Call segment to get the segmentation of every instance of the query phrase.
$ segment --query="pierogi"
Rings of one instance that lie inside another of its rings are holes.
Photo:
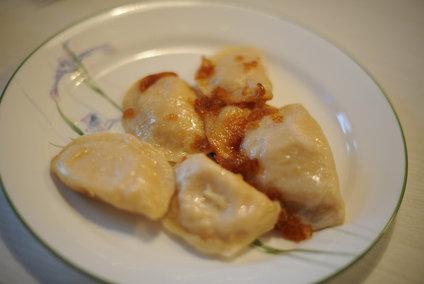
[[[110,204],[115,207],[129,212],[142,214],[153,220],[159,219],[167,212],[170,201],[175,189],[174,175],[173,170],[162,153],[148,143],[141,141],[131,134],[105,133],[96,133],[98,134],[84,135],[74,140],[63,149],[51,162],[51,171],[62,182],[70,188],[89,197],[98,199]]]
[[[321,128],[303,106],[295,104],[277,108],[267,103],[272,97],[272,87],[258,50],[250,47],[228,47],[209,57],[204,57],[195,77],[198,86],[192,88],[174,72],[163,72],[149,75],[135,82],[126,93],[123,102],[122,124],[127,134],[101,133],[81,136],[70,143],[51,161],[51,172],[64,184],[75,191],[110,204],[117,208],[161,221],[165,229],[202,253],[227,258],[237,255],[253,241],[274,228],[285,238],[296,241],[304,240],[310,237],[313,231],[342,224],[344,220],[344,205],[340,191],[336,168],[329,144]]]
[[[209,96],[219,96],[228,103],[239,103],[263,101],[268,100],[272,98],[272,86],[262,62],[261,55],[257,49],[249,47],[230,47],[222,50],[213,56],[209,58],[204,57],[201,65],[196,74],[196,79],[199,88],[204,95]]]
[[[322,229],[327,227],[339,225],[344,222],[344,204],[341,196],[335,164],[330,147],[319,125],[310,115],[301,104],[293,104],[282,107],[279,112],[283,119],[279,122],[274,121],[268,116],[264,117],[256,128],[247,132],[242,144],[242,148],[247,154],[250,159],[258,159],[260,170],[255,178],[258,185],[263,191],[272,190],[279,192],[282,203],[287,210],[299,218],[305,223],[311,225],[314,230]]]
[[[206,114],[204,117],[205,130],[206,136],[210,144],[216,155],[218,155],[225,159],[229,159],[233,156],[234,146],[240,144],[239,140],[243,133],[238,133],[243,131],[242,125],[244,124],[246,119],[250,113],[250,110],[240,108],[236,106],[225,106],[216,114]]]
[[[225,257],[232,257],[246,247],[255,239],[273,228],[279,216],[280,206],[278,202],[273,202],[266,196],[245,182],[242,177],[224,169],[208,158],[203,154],[194,154],[175,167],[177,190],[171,203],[170,210],[163,220],[163,224],[166,229],[180,237],[190,245],[203,253]]]
[[[148,142],[157,147],[164,152],[168,161],[177,162],[183,157],[189,153],[193,153],[198,151],[196,146],[205,140],[203,122],[195,111],[193,106],[196,96],[191,87],[174,73],[170,72],[164,72],[150,75],[136,82],[128,91],[124,99],[123,104],[124,113],[122,121],[123,126],[126,132],[133,134],[143,141]]]

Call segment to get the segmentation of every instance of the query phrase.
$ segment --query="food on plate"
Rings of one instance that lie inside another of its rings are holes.
[[[168,161],[177,162],[183,157],[189,153],[198,152],[202,146],[205,139],[203,123],[199,116],[194,110],[194,103],[196,96],[191,87],[173,72],[164,72],[150,75],[138,81],[129,89],[123,101],[123,106],[124,112],[122,122],[124,129],[128,132],[157,147],[164,152]]]
[[[173,170],[162,153],[148,143],[141,141],[131,134],[105,133],[98,133],[90,135],[84,135],[74,140],[63,149],[51,162],[51,172],[70,188],[89,197],[98,199],[110,204],[117,208],[130,212],[142,214],[153,220],[159,219],[167,212],[170,201],[175,189],[175,183]]]
[[[244,103],[234,105],[228,104],[218,97],[209,97],[200,95],[195,104],[195,109],[203,119],[205,127],[205,132],[211,153],[218,164],[233,172],[242,174],[247,181],[256,172],[258,165],[256,159],[249,159],[245,153],[241,150],[240,145],[245,134],[246,129],[253,127],[263,116],[272,115],[272,119],[279,120],[283,119],[277,113],[278,109],[268,105],[264,102]]]
[[[218,159],[224,160],[234,159],[236,155],[236,145],[239,145],[244,134],[244,124],[251,111],[249,109],[245,109],[235,106],[224,106],[218,113],[208,113],[203,117],[205,125],[205,132],[209,143]]]
[[[221,257],[234,257],[253,241],[274,228],[286,239],[297,241],[308,239],[314,231],[341,224],[344,220],[344,205],[340,191],[335,164],[329,144],[321,128],[301,104],[292,104],[278,108],[267,104],[272,97],[272,88],[258,50],[247,47],[230,47],[222,50],[209,58],[204,57],[196,75],[197,87],[191,87],[174,72],[163,72],[149,75],[137,81],[124,96],[122,123],[127,134],[101,133],[83,136],[71,142],[51,161],[51,170],[65,185],[78,192],[104,201],[116,207],[130,212],[143,214],[153,220],[161,220],[165,229],[175,235],[200,252]]]
[[[210,156],[220,165],[226,169],[242,175],[244,180],[258,189],[263,190],[257,183],[256,178],[260,170],[260,164],[258,159],[249,157],[241,145],[247,131],[251,129],[257,128],[262,118],[267,117],[275,123],[279,123],[283,122],[283,117],[277,108],[270,106],[263,102],[259,103],[230,105],[215,97],[210,98],[205,96],[201,96],[196,100],[195,109],[203,119],[205,124],[205,131],[211,150]],[[302,222],[299,218],[283,207],[278,220],[275,226],[276,230],[285,238],[296,241],[301,241],[309,238],[312,234],[312,228],[310,224]],[[279,200],[282,202],[281,197],[276,195],[276,191],[265,190],[263,191],[267,196],[273,200]]]
[[[164,227],[169,231],[175,234],[192,246],[203,253],[227,257],[233,256],[249,245],[255,239],[273,228],[279,216],[280,206],[278,202],[271,201],[268,197],[245,182],[242,177],[222,168],[203,154],[195,154],[189,156],[175,168],[177,191],[171,203],[170,210],[163,220]]]
[[[272,98],[272,86],[262,61],[260,53],[257,49],[249,47],[230,47],[222,50],[209,58],[203,57],[201,65],[196,74],[196,81],[201,92],[208,97],[218,96],[228,103],[241,103],[263,101],[268,100]]]
[[[329,144],[320,127],[303,106],[299,104],[292,104],[280,108],[279,112],[282,117],[282,122],[277,122],[267,115],[262,119],[257,127],[248,131],[245,136],[241,146],[250,159],[257,159],[259,163],[259,171],[254,178],[259,189],[278,196],[286,210],[300,219],[303,223],[310,224],[315,231],[321,229],[342,224],[344,220],[344,205],[339,188],[338,178],[334,161]]]

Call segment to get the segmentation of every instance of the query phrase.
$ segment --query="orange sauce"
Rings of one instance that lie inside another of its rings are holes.
[[[295,216],[290,214],[282,207],[279,218],[275,226],[275,230],[277,230],[285,238],[297,242],[305,240],[311,237],[313,231],[311,226],[307,224],[302,223],[299,218]]]
[[[244,152],[240,150],[240,145],[245,135],[247,129],[254,127],[266,115],[276,114],[279,110],[271,106],[267,105],[262,101],[258,102],[240,103],[234,105],[240,108],[249,109],[250,113],[246,116],[238,116],[228,117],[223,126],[223,132],[225,137],[208,137],[210,147],[214,153],[214,158],[216,162],[225,168],[233,172],[242,174],[246,180],[255,175],[259,168],[257,160],[250,160]],[[194,103],[195,111],[204,119],[210,119],[211,117],[218,116],[223,107],[228,105],[225,101],[225,97],[228,95],[224,88],[218,87],[212,92],[211,97],[203,96],[199,96]]]
[[[212,98],[205,96],[201,96],[195,100],[194,107],[196,112],[201,116],[203,116],[209,113],[211,113],[217,115],[222,108],[227,105],[226,104],[224,100],[223,100],[217,95],[219,91],[217,92],[213,93]],[[217,89],[220,88],[219,86]]]
[[[263,99],[255,102],[232,104],[243,109],[248,109],[251,111],[246,115],[229,117],[228,121],[224,121],[224,128],[223,132],[225,137],[214,137],[200,138],[196,141],[197,149],[207,150],[211,151],[208,156],[228,170],[242,175],[245,181],[264,193],[272,200],[278,200],[282,205],[282,210],[274,229],[284,238],[298,242],[307,239],[311,236],[313,231],[311,226],[302,222],[285,208],[280,195],[278,191],[274,189],[263,189],[255,182],[254,178],[260,169],[259,161],[255,159],[249,159],[245,153],[240,148],[242,142],[247,131],[256,128],[263,117],[268,116],[277,123],[282,122],[284,118],[279,113],[277,108],[267,105]],[[225,101],[226,91],[219,87],[213,92],[211,97],[199,96],[196,100],[194,104],[196,112],[204,119],[208,119],[212,116],[218,116],[223,107],[228,105]]]
[[[146,90],[160,79],[166,77],[177,77],[178,75],[174,72],[159,72],[161,73],[152,74],[147,76],[140,80],[139,85],[139,91],[142,92],[146,91]]]
[[[259,100],[263,100],[264,97],[266,93],[266,91],[264,87],[261,83],[257,83],[255,93],[255,97]]]
[[[210,152],[211,147],[207,138],[205,137],[200,136],[196,136],[194,140],[194,142],[192,146],[193,148],[194,149],[201,152]]]
[[[256,67],[257,67],[258,63],[256,60],[253,60],[249,62],[244,62],[243,65],[245,71],[248,71]]]
[[[123,115],[123,119],[130,119],[134,118],[135,114],[135,112],[133,108],[129,108],[125,110],[124,109]]]
[[[204,57],[202,57],[202,60],[200,68],[197,71],[195,76],[196,80],[204,80],[209,78],[213,75],[215,71],[215,67],[212,62],[208,59]]]
[[[274,228],[281,236],[287,239],[298,242],[310,238],[313,232],[312,228],[309,224],[305,224],[301,222],[301,220],[292,214],[290,212],[284,205],[283,199],[279,191],[273,188],[268,188],[260,190],[265,194],[272,200],[280,201],[281,206],[282,208],[280,213],[279,218]],[[261,188],[257,184],[253,184],[257,188]]]

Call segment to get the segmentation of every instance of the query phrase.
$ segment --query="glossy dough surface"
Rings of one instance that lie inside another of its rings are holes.
[[[284,206],[304,222],[311,225],[316,230],[341,224],[344,220],[344,205],[339,188],[338,179],[334,162],[330,147],[320,127],[301,104],[283,106],[279,111],[283,118],[282,122],[275,122],[268,116],[263,118],[257,128],[248,132],[243,140],[242,147],[250,159],[258,159],[260,167],[256,180],[262,190],[276,190],[280,193]]]
[[[218,114],[208,114],[204,116],[205,131],[207,139],[216,153],[226,159],[230,158],[233,154],[235,145],[239,145],[240,143],[239,139],[242,135],[244,121],[249,114],[251,110],[239,108],[239,107],[230,105],[222,108]]]
[[[129,134],[107,133],[99,133],[79,137],[66,146],[51,162],[51,171],[66,185],[72,189],[93,198],[101,200],[126,211],[142,214],[153,220],[161,218],[167,211],[175,188],[175,183],[173,170],[161,152],[150,145]]]
[[[256,238],[273,228],[278,218],[280,207],[278,203],[270,200],[263,194],[243,181],[242,177],[225,170],[203,154],[193,154],[176,167],[177,193],[172,200],[169,212],[163,220],[164,227],[169,231],[177,235],[198,250],[205,253],[227,257],[231,257],[246,247]]]
[[[207,61],[203,60],[202,66],[197,74],[196,79],[200,90],[207,96],[212,96],[218,88],[225,91],[225,95],[220,96],[228,103],[252,102],[262,100],[268,100],[272,98],[272,86],[262,62],[260,53],[257,49],[249,47],[230,47],[222,50],[207,60],[212,64],[211,69],[212,71],[202,75],[202,69]]]
[[[188,153],[192,153],[196,152],[195,145],[204,138],[203,122],[195,111],[193,106],[196,96],[194,92],[188,84],[176,76],[166,76],[159,79],[150,86],[145,91],[140,91],[140,84],[141,80],[137,82],[130,88],[125,97],[123,103],[123,107],[125,111],[131,110],[131,116],[124,116],[122,122],[126,132],[131,133],[143,140],[154,145],[164,152],[169,161],[177,162]]]

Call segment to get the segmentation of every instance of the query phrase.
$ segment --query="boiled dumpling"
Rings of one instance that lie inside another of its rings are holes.
[[[282,199],[285,208],[304,222],[311,225],[314,230],[341,224],[344,219],[344,205],[339,188],[337,173],[330,147],[320,127],[302,105],[294,104],[280,108],[279,112],[282,117],[282,122],[276,122],[269,116],[264,117],[257,128],[247,132],[242,144],[242,148],[250,159],[258,159],[260,170],[256,177],[256,183],[264,190],[270,189],[278,191]]]
[[[244,129],[247,119],[247,118],[251,111],[248,109],[243,109],[236,106],[225,106],[216,114],[209,113],[204,116],[205,132],[208,140],[215,153],[224,159],[231,159],[234,155],[235,148],[240,145],[241,139],[244,135]]]
[[[263,194],[243,181],[242,177],[224,169],[202,154],[195,154],[190,156],[180,164],[176,166],[176,173],[177,191],[171,203],[170,210],[163,220],[164,227],[184,240],[189,244],[201,252],[226,257],[231,257],[247,246],[256,238],[273,228],[278,218],[280,210],[279,204],[270,200]]]
[[[196,96],[194,92],[189,85],[178,77],[175,73],[169,72],[164,72],[147,76],[134,84],[127,93],[123,102],[124,113],[122,122],[126,131],[133,134],[141,139],[154,145],[164,152],[169,161],[176,162],[189,153],[199,152],[198,146],[202,144],[205,139],[203,127],[203,123],[194,109],[194,103]]]
[[[171,198],[174,192],[175,184],[173,169],[166,160],[163,153],[146,143],[129,134],[107,133],[100,133],[89,135],[85,135],[74,140],[63,149],[51,162],[51,171],[66,185],[76,191],[108,203],[120,209],[135,213],[139,213],[155,220],[160,218],[167,212]]]
[[[201,66],[196,74],[196,80],[201,91],[207,96],[217,96],[229,103],[255,102],[268,100],[272,98],[272,85],[268,78],[265,68],[262,63],[260,53],[257,49],[248,47],[232,47],[224,49],[209,59],[203,58]]]

